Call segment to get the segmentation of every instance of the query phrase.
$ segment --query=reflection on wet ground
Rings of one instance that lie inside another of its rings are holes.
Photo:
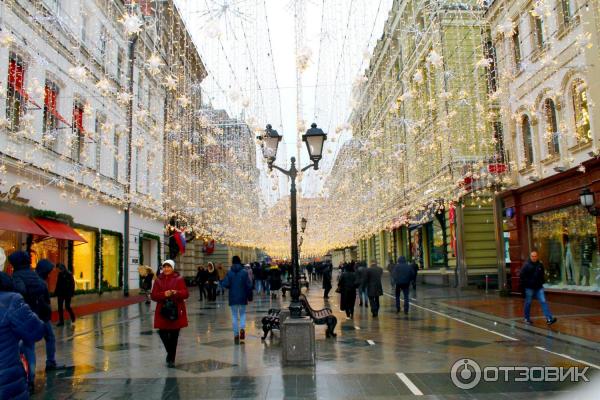
[[[262,343],[260,320],[269,308],[282,308],[282,301],[265,295],[254,295],[255,301],[248,306],[247,340],[242,346],[234,344],[229,310],[222,296],[214,303],[200,302],[194,290],[188,304],[190,326],[181,332],[175,368],[166,369],[164,352],[160,339],[152,327],[154,306],[142,303],[80,318],[75,325],[56,328],[58,361],[67,365],[67,369],[46,374],[43,370],[38,370],[35,399],[220,399],[229,398],[318,399],[393,399],[413,397],[417,392],[432,398],[464,399],[477,398],[545,399],[560,394],[567,394],[587,384],[536,382],[483,382],[469,390],[458,389],[452,382],[450,371],[456,361],[463,358],[473,359],[482,366],[584,366],[582,362],[600,365],[598,350],[575,346],[571,343],[468,315],[462,315],[456,310],[435,308],[436,301],[445,295],[436,288],[420,288],[418,301],[408,317],[396,313],[390,296],[382,296],[382,311],[379,318],[372,318],[368,309],[357,306],[354,320],[346,320],[336,297],[325,302],[318,282],[307,293],[314,308],[330,305],[338,317],[337,339],[325,339],[324,326],[316,326],[317,365],[313,368],[281,367],[279,333]],[[37,348],[40,359],[44,357],[43,342]],[[561,354],[568,355],[579,361],[570,360]],[[595,375],[588,373],[593,384]]]

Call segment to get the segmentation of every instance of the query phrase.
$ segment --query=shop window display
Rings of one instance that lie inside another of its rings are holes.
[[[88,242],[80,244],[78,243],[73,246],[73,267],[76,289],[81,290],[90,290],[96,287],[95,265],[96,259],[96,232],[79,229],[75,229],[77,233],[83,237]]]
[[[17,251],[19,247],[19,234],[16,232],[6,231],[0,230],[0,248],[2,248],[6,257],[6,258],[15,251]],[[0,269],[4,268],[4,272],[12,273],[10,263],[6,261],[4,267],[0,264]]]
[[[427,224],[430,252],[430,259],[431,267],[436,268],[445,267],[445,256],[444,229],[442,224],[440,220],[436,217],[431,223]]]
[[[600,275],[597,236],[596,219],[592,216],[582,207],[577,205],[533,215],[530,219],[532,246],[539,251],[541,261],[545,264],[547,287],[575,290],[600,291]]]
[[[102,288],[114,288],[119,287],[120,259],[119,249],[120,247],[120,239],[118,236],[103,234],[102,237]]]

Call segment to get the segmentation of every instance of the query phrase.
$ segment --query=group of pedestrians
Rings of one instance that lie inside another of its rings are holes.
[[[28,398],[29,393],[34,392],[35,375],[37,362],[35,348],[36,342],[44,338],[46,354],[45,371],[57,370],[55,337],[51,319],[52,310],[47,280],[55,265],[47,259],[43,259],[38,262],[34,271],[31,267],[31,258],[28,252],[18,251],[11,254],[8,259],[12,267],[12,276],[0,271],[0,398]],[[63,264],[58,264],[58,275],[55,293],[58,297],[59,315],[59,325],[64,325],[63,306],[67,309],[72,322],[76,319],[70,304],[74,291],[74,280],[72,275]]]
[[[354,261],[340,265],[342,272],[338,280],[336,292],[340,293],[340,307],[342,311],[345,311],[347,319],[352,319],[354,315],[354,310],[358,290],[360,306],[371,307],[371,312],[373,317],[378,317],[380,306],[380,298],[383,294],[382,280],[383,270],[374,261],[368,269],[365,264],[361,263],[357,264]]]
[[[378,316],[380,305],[380,298],[383,294],[382,278],[384,270],[373,261],[368,269],[365,262],[356,263],[353,261],[339,265],[342,272],[339,277],[336,291],[340,294],[340,309],[346,313],[347,319],[352,319],[354,315],[354,310],[357,294],[359,299],[359,306],[370,307],[373,318]],[[400,295],[403,294],[404,306],[404,313],[408,315],[409,307],[409,288],[411,284],[416,287],[417,268],[415,264],[407,262],[404,256],[400,256],[397,263],[390,265],[390,277],[395,294],[396,312],[400,313]],[[328,299],[328,294],[331,287],[330,279],[328,274],[324,274],[324,282],[323,286],[325,290],[324,297]]]

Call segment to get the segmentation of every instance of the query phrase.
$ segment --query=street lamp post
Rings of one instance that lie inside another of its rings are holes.
[[[302,140],[306,143],[307,149],[312,163],[303,168],[299,171],[296,167],[296,161],[295,157],[291,157],[291,164],[288,170],[282,168],[274,164],[279,143],[282,139],[281,135],[269,125],[266,126],[265,135],[256,137],[263,142],[262,144],[263,156],[267,161],[270,171],[274,168],[278,170],[291,179],[290,197],[291,213],[290,223],[291,227],[291,246],[292,268],[291,302],[289,307],[290,317],[295,318],[301,317],[301,305],[299,299],[300,294],[299,277],[299,260],[297,214],[296,189],[296,178],[299,172],[303,172],[311,168],[318,171],[318,164],[322,157],[322,153],[324,141],[327,139],[327,135],[313,123],[308,131],[302,136]],[[306,219],[302,218],[302,231],[306,225]]]

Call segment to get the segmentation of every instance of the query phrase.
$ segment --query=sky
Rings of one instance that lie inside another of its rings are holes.
[[[351,136],[347,123],[352,109],[351,98],[352,87],[368,65],[373,48],[381,34],[393,0],[176,0],[209,73],[202,86],[205,97],[215,108],[224,108],[233,116],[244,117],[248,124],[262,130],[268,122],[283,135],[288,157],[296,155],[298,104],[299,99],[302,124],[307,130],[313,121],[328,134],[320,170],[305,174],[301,186],[304,196],[318,196],[334,161],[339,146]],[[302,147],[300,166],[308,164],[306,149]],[[301,71],[301,86],[297,84],[297,70]],[[278,157],[277,164],[286,163]]]

